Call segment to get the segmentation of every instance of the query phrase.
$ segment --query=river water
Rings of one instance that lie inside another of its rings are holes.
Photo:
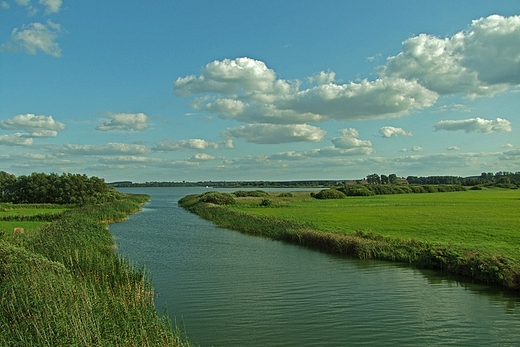
[[[183,329],[192,343],[202,346],[242,347],[301,346],[520,346],[520,296],[483,285],[465,282],[430,271],[423,271],[388,262],[356,260],[327,254],[284,243],[220,228],[178,207],[177,201],[185,195],[205,192],[205,188],[124,188],[121,192],[149,194],[153,197],[140,212],[130,216],[128,221],[109,225],[118,247],[118,252],[138,266],[145,266],[152,278],[158,311],[169,315],[172,321]]]

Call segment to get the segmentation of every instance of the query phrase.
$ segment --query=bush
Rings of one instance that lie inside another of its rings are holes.
[[[214,192],[209,192],[204,194],[200,195],[199,201],[203,202],[216,204],[219,205],[228,205],[235,204],[235,201],[234,196],[228,193]]]
[[[290,192],[283,192],[279,194],[278,197],[293,197],[293,194]]]
[[[262,197],[269,196],[269,193],[266,192],[261,190],[250,191],[246,191],[240,190],[239,191],[235,191],[233,194],[237,197]]]
[[[336,189],[325,189],[327,190],[322,190],[318,193],[314,194],[311,193],[311,196],[317,199],[341,199],[346,197],[346,195],[342,192]]]
[[[260,206],[262,206],[267,207],[272,205],[273,203],[273,201],[269,199],[263,199],[260,204]]]
[[[340,189],[345,195],[350,196],[371,196],[376,194],[374,192],[370,190],[364,185],[358,184],[360,185],[349,185],[344,188]]]

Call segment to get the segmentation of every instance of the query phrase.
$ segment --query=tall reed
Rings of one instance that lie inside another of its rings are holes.
[[[127,213],[136,211],[147,198],[130,196],[122,200],[98,205],[86,206],[65,212],[61,218],[45,225],[38,231],[26,236],[16,245],[0,238],[0,346],[191,346],[178,328],[174,331],[169,320],[157,314],[154,301],[154,293],[147,275],[143,269],[136,269],[126,260],[116,255],[113,249],[113,241],[105,222],[125,219]]]

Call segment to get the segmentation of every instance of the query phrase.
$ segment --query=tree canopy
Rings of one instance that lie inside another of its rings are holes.
[[[33,173],[27,176],[23,175],[17,177],[4,171],[0,171],[0,202],[21,203],[40,203],[73,204],[98,203],[115,200],[121,198],[122,194],[110,186],[106,184],[104,180],[95,176],[89,177],[86,175],[66,173],[59,175],[55,173],[48,174],[42,173]]]

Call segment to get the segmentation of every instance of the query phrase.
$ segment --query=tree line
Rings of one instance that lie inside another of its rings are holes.
[[[20,204],[21,203],[42,203],[65,204],[76,204],[99,203],[116,200],[122,198],[122,193],[118,192],[112,187],[105,183],[103,179],[94,176],[90,177],[86,175],[66,173],[59,175],[55,173],[48,174],[42,173],[33,173],[29,175],[22,175],[17,177],[4,171],[0,171],[0,202]]]

